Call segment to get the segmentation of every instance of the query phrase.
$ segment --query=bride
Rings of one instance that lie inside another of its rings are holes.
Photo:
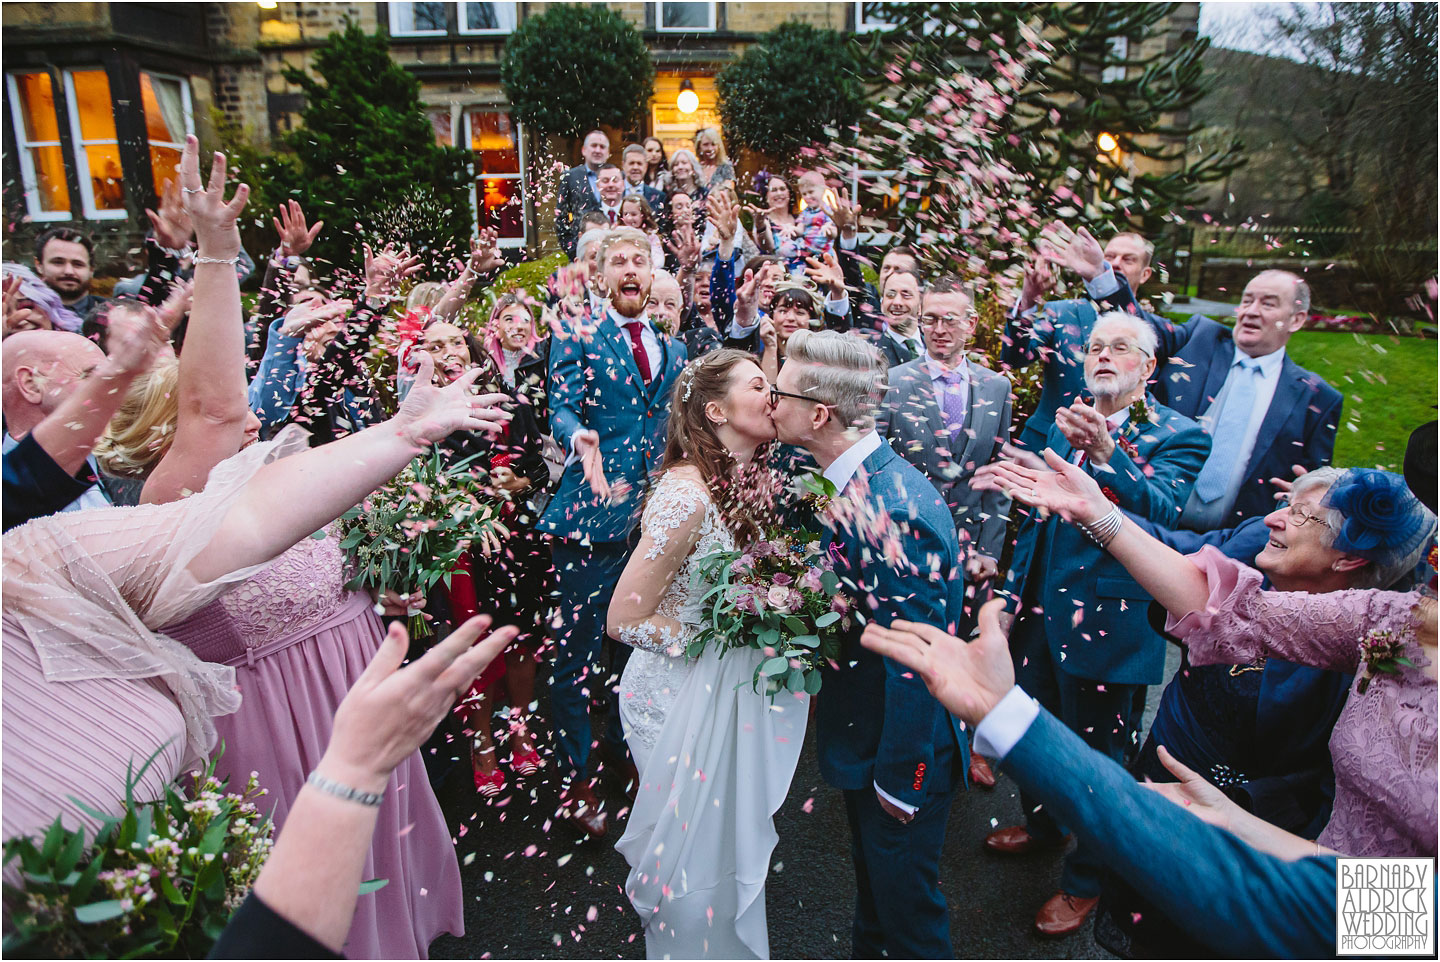
[[[618,583],[608,613],[608,634],[635,648],[620,682],[620,712],[641,784],[619,849],[631,866],[625,890],[644,924],[648,958],[769,958],[764,886],[776,838],[772,818],[788,791],[803,740],[808,708],[806,696],[783,693],[772,702],[752,688],[760,651],[736,648],[723,657],[709,648],[691,662],[682,652],[705,616],[701,601],[712,586],[696,579],[697,562],[707,554],[753,544],[772,510],[768,469],[754,458],[757,448],[775,438],[768,381],[752,354],[722,349],[691,363],[679,378],[672,398],[667,449],[642,517],[641,538]]]

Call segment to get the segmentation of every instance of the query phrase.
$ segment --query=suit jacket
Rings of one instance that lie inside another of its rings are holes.
[[[883,355],[887,369],[893,368],[916,360],[917,355],[898,343],[895,339],[882,330],[878,332],[874,340],[875,345]]]
[[[1003,770],[1132,885],[1193,936],[1222,956],[1242,958],[1320,958],[1334,955],[1336,924],[1336,857],[1330,856],[1288,861],[1256,851],[1230,833],[1210,825],[1135,781],[1122,767],[1085,744],[1080,737],[1043,709],[1000,764]]]
[[[840,664],[826,669],[816,715],[818,756],[821,773],[830,784],[842,789],[867,789],[877,784],[894,797],[918,807],[929,792],[947,792],[968,767],[968,739],[962,736],[962,725],[941,707],[914,672],[861,646],[859,639],[863,624],[853,623],[843,637]],[[851,530],[834,531],[832,544],[843,549],[843,560],[835,563],[843,588],[867,621],[888,625],[897,618],[953,628],[963,609],[963,572],[953,525],[943,500],[921,473],[898,455],[885,441],[867,458],[841,496],[856,502],[865,501],[876,518],[890,517],[897,523],[903,558],[893,562],[882,560],[883,545],[872,544]]]
[[[1001,362],[1011,368],[1024,367],[1038,360],[1045,363],[1041,395],[1034,411],[1026,420],[1018,439],[1020,445],[1037,453],[1042,450],[1058,409],[1085,393],[1083,365],[1090,333],[1098,313],[1096,302],[1088,300],[1046,302],[1031,322],[1008,317],[1002,341]],[[1123,277],[1116,275],[1121,287],[1097,306],[1105,310],[1123,310],[1137,314],[1150,322],[1157,335],[1157,373],[1183,344],[1185,337],[1182,327],[1163,318],[1140,310]],[[1157,380],[1150,391],[1162,404],[1167,403],[1165,386]]]
[[[1287,354],[1270,407],[1262,422],[1230,520],[1232,524],[1246,517],[1266,514],[1275,506],[1269,477],[1289,478],[1294,463],[1310,469],[1330,463],[1343,405],[1343,396],[1317,375],[1300,367]],[[1177,330],[1182,338],[1180,349],[1161,372],[1160,380],[1166,384],[1172,408],[1194,419],[1205,413],[1221,390],[1231,368],[1236,351],[1231,328],[1199,315]]]
[[[564,451],[571,452],[573,435],[582,428],[598,431],[604,471],[610,484],[623,480],[631,486],[628,495],[602,502],[592,494],[578,459],[567,461],[557,490],[536,528],[563,538],[595,542],[624,541],[637,522],[646,486],[664,451],[671,390],[686,362],[685,346],[679,338],[657,333],[663,359],[649,384],[644,383],[627,334],[607,311],[587,340],[575,337],[553,342],[550,352],[550,381],[549,400],[551,433]]]
[[[1165,642],[1149,625],[1147,613],[1151,597],[1129,574],[1121,564],[1074,526],[1053,515],[1042,521],[1033,511],[1022,525],[1004,590],[1013,605],[1042,608],[1043,634],[1055,663],[1072,676],[1117,684],[1156,684],[1164,680]],[[1210,438],[1196,422],[1150,400],[1153,424],[1140,425],[1130,418],[1120,429],[1115,450],[1107,465],[1099,467],[1087,461],[1085,469],[1120,507],[1161,525],[1172,526],[1189,496],[1194,480],[1210,449]],[[1053,426],[1046,444],[1067,460],[1074,451],[1058,428]]]
[[[877,418],[877,431],[891,441],[897,452],[926,475],[950,507],[960,543],[998,560],[1002,555],[1011,500],[1000,491],[976,491],[969,484],[976,469],[998,458],[1001,448],[1010,438],[1011,396],[1009,380],[972,360],[967,363],[970,376],[969,403],[958,444],[952,446],[940,402],[924,360],[918,359],[890,369],[888,377],[890,388]]]
[[[861,265],[868,264],[878,271],[879,263],[878,252],[868,248],[857,248],[853,251],[846,250],[837,243],[836,248],[837,258],[851,298],[851,317],[856,328],[872,331],[883,331],[883,322],[879,294],[875,286],[866,280]]]
[[[555,218],[555,227],[557,238],[569,258],[574,261],[579,231],[579,217],[588,211],[601,209],[599,199],[589,187],[586,164],[582,163],[568,170],[560,182]]]

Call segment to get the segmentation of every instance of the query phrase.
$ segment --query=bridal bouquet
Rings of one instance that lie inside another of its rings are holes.
[[[214,760],[204,772],[194,772],[190,787],[168,786],[162,800],[137,804],[133,790],[159,752],[128,778],[123,814],[117,818],[80,806],[102,824],[90,841],[84,829],[66,830],[58,815],[42,839],[14,838],[4,844],[4,864],[18,861],[18,876],[24,886],[4,884],[6,917],[10,927],[2,942],[6,955],[96,958],[205,957],[258,876],[272,846],[272,824],[256,805],[262,793],[253,773],[241,794],[225,793],[225,785],[214,776]]]
[[[687,646],[686,656],[694,658],[712,644],[723,652],[738,648],[758,648],[767,655],[756,668],[754,689],[772,697],[783,691],[817,694],[821,688],[821,666],[840,657],[840,634],[850,618],[851,601],[840,591],[840,581],[818,535],[807,531],[773,527],[765,531],[765,537],[743,551],[714,552],[699,559],[696,580],[715,585],[703,599],[711,615]]]
[[[425,594],[439,582],[448,587],[457,563],[473,542],[508,536],[499,519],[499,507],[465,460],[447,469],[437,448],[428,456],[417,457],[396,477],[338,519],[340,543],[355,574],[345,587],[352,589],[392,590],[401,594]],[[408,625],[411,638],[428,636],[433,631],[421,613],[411,614]]]

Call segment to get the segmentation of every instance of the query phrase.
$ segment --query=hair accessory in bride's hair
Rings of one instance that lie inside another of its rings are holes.
[[[695,377],[695,371],[704,361],[703,357],[696,360],[687,366],[683,375],[685,378],[685,388],[681,398],[682,403],[689,402],[693,389],[693,385]]]

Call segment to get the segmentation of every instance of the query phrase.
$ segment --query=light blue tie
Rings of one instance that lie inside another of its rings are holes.
[[[1256,397],[1259,362],[1253,358],[1241,357],[1236,363],[1226,394],[1223,407],[1211,430],[1212,450],[1195,483],[1194,492],[1202,503],[1208,504],[1223,496],[1227,491],[1237,460],[1244,446],[1247,429]]]

